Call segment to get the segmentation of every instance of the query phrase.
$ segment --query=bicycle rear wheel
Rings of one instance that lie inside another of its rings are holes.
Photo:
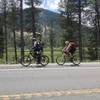
[[[49,57],[45,55],[42,55],[41,58],[41,64],[42,66],[46,66],[49,62]]]
[[[64,55],[60,56],[59,55],[56,59],[56,63],[59,65],[63,65],[65,63],[66,59]]]
[[[30,56],[25,55],[24,57],[20,59],[20,62],[23,66],[28,67],[31,63],[32,60],[31,60]]]

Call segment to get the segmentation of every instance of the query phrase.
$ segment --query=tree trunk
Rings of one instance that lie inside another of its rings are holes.
[[[21,56],[23,59],[24,55],[24,41],[23,28],[23,0],[20,0],[20,22],[21,34],[21,45],[20,43],[21,49]]]
[[[8,51],[7,44],[8,46],[7,33],[7,22],[6,21],[7,17],[7,13],[6,8],[7,8],[7,4],[6,0],[4,2],[4,27],[5,39],[5,45],[6,57],[6,63],[8,63]]]
[[[37,37],[36,36],[36,32],[35,23],[35,11],[34,2],[35,1],[31,0],[31,8],[32,20],[32,28],[33,38]]]
[[[78,8],[79,12],[78,10],[79,14],[79,53],[80,59],[82,62],[83,58],[83,56],[82,52],[83,54],[82,49],[82,40],[81,27],[81,0],[79,0],[79,10]]]

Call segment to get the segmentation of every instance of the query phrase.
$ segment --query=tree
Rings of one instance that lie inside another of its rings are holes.
[[[64,39],[63,38],[64,42],[67,38],[69,40],[73,38],[73,33],[75,30],[73,28],[72,19],[72,15],[70,14],[72,14],[69,8],[71,6],[68,5],[69,1],[65,0],[66,1],[62,0],[61,0],[60,7],[63,8],[63,11],[61,11],[61,26],[65,31],[64,35],[63,33],[64,37],[63,35]],[[71,38],[68,38],[69,37]]]
[[[97,43],[96,43],[98,56],[97,58],[99,59],[100,55],[99,54],[100,40],[100,1],[99,0],[95,0],[95,9],[96,13],[95,20],[96,18],[95,22],[96,30],[97,39],[96,37]]]
[[[83,29],[82,31],[84,24],[88,29],[89,25],[92,29],[92,26],[94,30],[93,29],[91,33],[87,33],[90,34],[95,40],[95,41],[90,39],[91,42],[87,42],[89,43],[93,43],[93,41],[96,46],[95,52],[96,50],[96,53],[98,49],[97,49],[97,45],[99,38],[98,40],[99,34],[98,36],[96,32],[97,30],[98,29],[93,27],[97,26],[98,25],[93,23],[97,23],[99,22],[95,22],[95,0],[61,0],[61,4],[60,4],[61,6],[59,7],[64,8],[61,11],[62,15],[66,17],[66,21],[61,22],[67,27],[65,27],[63,28],[67,31],[66,33],[70,31],[68,30],[70,26],[70,30],[72,28],[74,34],[75,32],[75,28],[76,28],[76,32],[80,33],[77,36],[79,37],[76,37],[79,42],[79,51],[81,52],[79,52],[81,60],[83,59],[83,45],[85,45],[85,41],[82,39],[84,39],[83,36],[84,36]],[[73,23],[73,21],[77,21],[76,22],[74,22],[78,24],[75,26]],[[91,38],[87,36],[87,40],[89,38]],[[73,24],[72,26],[71,26],[70,22],[71,23]],[[94,54],[98,55],[97,53]],[[73,36],[73,35],[72,33],[72,38]],[[72,27],[74,26],[76,27]],[[70,35],[71,37],[71,34]],[[68,38],[68,35],[67,36]]]
[[[2,24],[2,17],[0,15],[0,58],[4,57],[3,56],[4,50],[4,36]]]
[[[9,0],[9,11],[10,9],[8,19],[9,29],[10,27],[12,34],[13,32],[13,42],[14,46],[15,56],[16,64],[17,62],[17,53],[16,40],[16,32],[14,31],[16,31],[17,17],[17,3],[19,3],[15,0]],[[11,21],[11,19],[12,19],[12,20]]]
[[[31,7],[31,11],[32,21],[32,29],[33,37],[36,37],[36,28],[35,23],[36,25],[35,20],[36,20],[35,17],[36,11],[35,6],[37,6],[41,4],[42,0],[25,0],[25,2],[27,5]]]
[[[99,26],[100,28],[99,24],[98,15],[98,11],[97,2],[96,1],[98,0],[88,0],[87,5],[88,8],[85,10],[84,11],[84,16],[82,16],[83,18],[84,23],[89,22],[90,27],[92,28],[92,32],[88,33],[90,34],[88,38],[89,43],[88,41],[88,48],[87,46],[88,50],[88,53],[90,57],[90,59],[95,60],[100,58],[98,58],[99,56],[99,46],[100,42],[99,44],[100,39],[99,36],[100,38],[99,33],[100,33],[99,30]]]
[[[63,6],[63,13],[61,10],[62,13],[61,14],[67,18],[65,20],[67,21],[63,21],[65,25],[66,34],[67,34],[69,35],[65,35],[70,39],[67,40],[72,40],[76,41],[76,39],[79,43],[79,53],[81,61],[82,59],[82,41],[81,26],[81,13],[82,5],[81,5],[83,1],[83,0],[82,1],[78,0],[61,0],[61,4],[60,4],[62,8]],[[73,22],[75,22],[75,20],[77,24],[78,22],[77,27],[76,25],[75,27]],[[74,37],[74,34],[77,33],[78,31],[78,35],[75,35],[79,37]]]
[[[20,44],[21,48],[21,58],[25,57],[24,56],[24,40],[23,27],[23,0],[20,0],[20,24],[21,34],[20,38],[21,42]]]
[[[6,58],[6,63],[8,63],[8,47],[7,49],[8,45],[8,43],[7,34],[8,36],[7,31],[7,4],[8,4],[7,0],[1,0],[2,7],[3,19],[1,20],[3,20],[4,34],[4,39],[5,41],[4,40],[5,44]]]
[[[17,13],[16,15],[18,4],[16,3],[19,3],[15,0],[1,0],[1,10],[2,22],[4,37],[4,44],[6,56],[6,63],[8,63],[8,57],[9,57],[8,55],[9,45],[11,48],[12,44],[11,46],[12,41],[14,43],[13,46],[14,44],[15,54],[15,58],[17,62],[17,53],[16,49],[17,51],[16,46],[16,39],[15,36],[16,38],[15,32],[16,22],[17,20],[16,19]],[[11,38],[13,35],[13,39],[12,37],[13,41],[11,39]]]
[[[88,42],[88,48],[87,46],[88,50],[88,53],[90,61],[91,60],[97,60],[98,56],[98,54],[97,50],[98,52],[97,48],[97,44],[96,37],[97,39],[96,35],[96,31],[94,29],[94,33],[92,30],[92,34],[91,32]]]
[[[25,3],[29,6],[33,5],[32,4],[33,1],[34,5],[34,6],[38,6],[44,1],[42,0],[25,0]]]

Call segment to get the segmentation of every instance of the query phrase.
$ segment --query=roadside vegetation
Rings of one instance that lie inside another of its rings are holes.
[[[99,8],[100,10],[100,6],[98,6],[99,0],[60,0],[58,5],[59,7],[58,12],[53,12],[49,10],[42,8],[40,8],[40,4],[41,6],[43,0],[0,0],[0,63],[18,63],[18,58],[23,56],[28,53],[28,51],[32,46],[32,38],[35,37],[37,38],[36,33],[40,33],[41,34],[41,38],[44,44],[44,53],[50,58],[50,62],[55,62],[56,57],[61,54],[61,50],[64,46],[65,45],[65,41],[68,40],[68,41],[72,40],[76,41],[79,46],[78,50],[78,54],[82,62],[83,61],[99,61],[100,59],[100,20],[98,16],[100,15]],[[28,8],[23,9],[23,1],[28,7]]]
[[[86,49],[85,47],[84,54],[84,58],[83,62],[94,62],[99,60],[95,60],[95,57],[94,59],[92,57],[91,59],[91,54],[87,52],[89,52],[87,47]],[[9,61],[8,59],[8,64],[16,64],[15,59],[15,57],[14,50],[10,48],[9,50],[8,48],[8,55],[9,59],[8,57]],[[56,58],[62,54],[62,48],[61,47],[59,48],[54,48],[53,51],[53,60],[54,58],[53,63],[56,63]],[[49,57],[50,61],[50,63],[52,63],[51,58],[52,60],[51,52],[50,48],[44,48],[44,52],[43,53]],[[3,58],[0,58],[0,64],[6,64],[5,57],[6,57],[5,54],[5,52]],[[20,48],[17,52],[18,58],[19,61],[20,56],[21,58],[20,53]],[[28,49],[26,50],[25,51],[25,55],[28,55],[30,50]],[[79,56],[79,52],[77,49],[76,54],[77,52],[77,56]],[[94,58],[95,56],[95,55],[94,53]],[[17,63],[19,63],[18,60]],[[100,50],[100,49],[99,48],[99,50]],[[92,55],[93,57],[93,54]]]

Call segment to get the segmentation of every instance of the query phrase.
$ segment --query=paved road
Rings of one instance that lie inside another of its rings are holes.
[[[0,100],[100,100],[100,64],[98,63],[88,63],[86,64],[84,63],[79,66],[71,66],[68,64],[62,67],[63,66],[58,66],[55,64],[51,64],[46,67],[47,68],[42,68],[38,67],[38,68],[34,65],[28,68],[25,68],[19,65],[0,65]]]
[[[73,64],[71,63],[66,63],[62,66],[58,66],[56,63],[50,64],[47,65],[46,68],[64,68],[68,67],[66,68],[71,67],[100,67],[100,62],[88,62],[90,63],[86,62],[88,63],[82,63],[78,66],[73,66]],[[40,65],[33,64],[28,67],[24,67],[20,64],[0,64],[0,69],[14,69],[18,68],[16,69],[29,68],[39,68],[42,66]],[[44,66],[43,68],[45,68]]]

